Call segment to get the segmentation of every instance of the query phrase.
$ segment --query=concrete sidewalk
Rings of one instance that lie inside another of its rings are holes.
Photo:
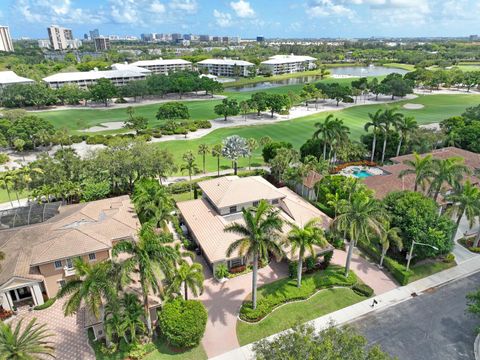
[[[337,325],[345,324],[358,319],[374,311],[380,311],[410,299],[414,296],[417,296],[429,289],[440,286],[480,271],[480,255],[466,261],[455,267],[430,276],[407,285],[392,290],[375,297],[378,303],[374,308],[371,307],[373,299],[369,299],[318,318],[309,322],[315,329],[320,330],[327,328],[332,321]],[[252,344],[250,344],[218,356],[212,359],[219,360],[247,360],[254,359],[254,355],[252,351]],[[270,340],[279,334],[276,334],[266,338]]]

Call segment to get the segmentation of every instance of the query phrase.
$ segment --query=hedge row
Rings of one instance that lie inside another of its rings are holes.
[[[33,309],[36,310],[43,310],[47,308],[48,308],[55,303],[56,299],[56,297],[52,297],[43,303],[43,304],[35,306]]]
[[[413,274],[413,271],[409,270],[407,271],[406,267],[395,260],[385,256],[384,259],[383,264],[389,271],[396,280],[402,285],[408,285],[410,278]],[[360,242],[356,245],[370,256],[373,260],[378,262],[381,258],[381,254],[379,250],[372,245]]]
[[[373,296],[374,292],[374,291],[371,287],[366,284],[355,284],[352,288],[353,291],[362,296],[369,297]]]

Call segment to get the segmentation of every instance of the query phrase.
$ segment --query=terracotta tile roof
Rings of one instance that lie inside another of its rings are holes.
[[[308,188],[311,189],[313,189],[316,183],[320,181],[320,180],[324,177],[315,171],[311,170],[310,170],[307,175],[303,180],[303,185]]]
[[[473,169],[480,169],[480,154],[461,149],[454,147],[447,147],[432,151],[431,153],[423,154],[426,155],[431,154],[434,158],[441,159],[445,159],[453,157],[460,157],[464,159],[466,165]],[[390,159],[394,162],[398,163],[402,163],[406,160],[410,160],[414,159],[414,154],[408,154],[397,157]]]
[[[140,225],[132,204],[128,196],[116,197],[83,204],[69,205],[60,207],[58,215],[43,223],[6,230],[0,230],[0,251],[5,252],[6,258],[2,263],[2,270],[0,274],[0,286],[13,277],[21,277],[35,279],[43,279],[31,266],[77,256],[111,248],[114,239],[134,237]]]

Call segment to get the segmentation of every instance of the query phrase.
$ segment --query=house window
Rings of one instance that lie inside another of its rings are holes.
[[[259,205],[259,201],[254,201],[253,204],[254,207],[257,207]]]
[[[66,259],[66,265],[67,269],[73,269],[73,263],[72,259],[68,258],[70,259]]]
[[[273,199],[272,202],[273,205],[277,205],[279,202],[279,200],[277,199]]]
[[[54,265],[55,269],[61,269],[62,267],[62,261],[58,260],[54,262]]]
[[[231,208],[230,206],[230,213],[234,213],[237,212],[237,207],[236,206],[232,206]]]
[[[243,264],[243,259],[241,258],[236,258],[231,260],[230,261],[230,268],[239,267],[237,266],[242,266]]]
[[[96,255],[95,253],[91,253],[89,254],[88,255],[89,261],[95,261],[96,259]]]

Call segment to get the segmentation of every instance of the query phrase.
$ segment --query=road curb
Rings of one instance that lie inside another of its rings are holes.
[[[475,340],[474,345],[474,350],[475,360],[480,360],[480,334],[478,334]]]

